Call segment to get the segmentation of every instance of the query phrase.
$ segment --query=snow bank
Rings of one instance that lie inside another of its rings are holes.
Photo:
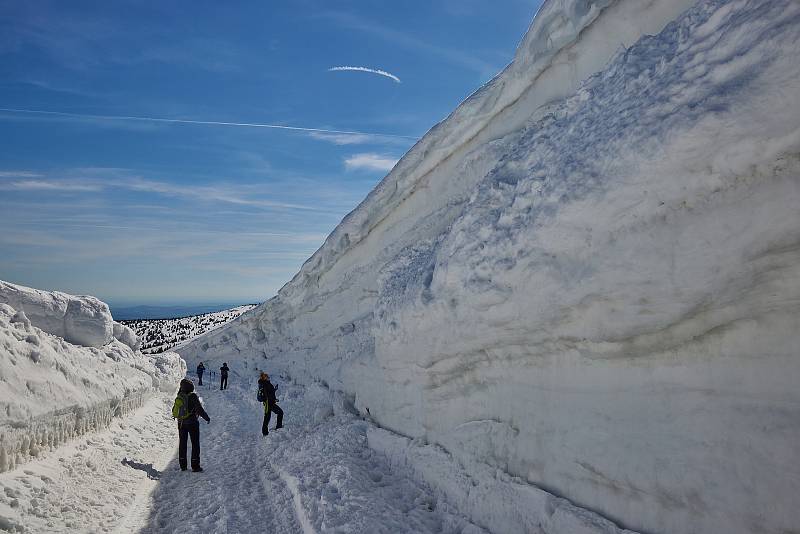
[[[7,304],[17,310],[22,310],[34,325],[42,330],[74,344],[93,347],[100,347],[109,343],[115,338],[120,340],[134,350],[138,350],[138,341],[133,331],[123,325],[114,322],[107,304],[92,296],[75,296],[59,292],[49,292],[12,284],[0,280],[0,303]]]
[[[115,340],[101,348],[76,346],[45,332],[33,325],[24,312],[15,310],[6,304],[0,304],[0,472],[11,469],[28,459],[86,432],[106,427],[114,416],[124,415],[139,407],[154,389],[173,389],[185,372],[185,364],[176,353],[164,353],[153,359],[131,350],[127,345]]]
[[[791,532],[800,522],[793,496],[800,492],[800,409],[798,337],[800,330],[800,159],[800,4],[790,0],[702,0],[682,15],[683,1],[565,1],[545,3],[509,67],[424,137],[333,234],[275,299],[179,350],[194,365],[199,359],[225,359],[232,365],[262,365],[301,378],[318,379],[354,398],[356,406],[386,428],[443,447],[463,465],[482,464],[604,515],[623,527],[650,532]],[[532,506],[524,524],[546,523],[540,508]],[[506,525],[487,518],[487,528],[500,533]],[[486,508],[502,509],[502,492]]]
[[[369,447],[384,455],[395,469],[402,472],[410,472],[415,478],[423,480],[445,501],[453,504],[474,522],[492,531],[510,534],[554,534],[559,533],[582,534],[617,534],[632,533],[593,513],[573,505],[567,500],[510,477],[503,472],[480,463],[469,464],[469,469],[464,468],[440,447],[422,444],[382,429],[370,427],[367,433]]]

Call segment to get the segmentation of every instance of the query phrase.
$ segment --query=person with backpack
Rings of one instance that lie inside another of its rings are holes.
[[[228,375],[229,369],[225,361],[220,369],[221,375],[220,390],[227,389]]]
[[[177,419],[179,434],[179,464],[182,471],[187,470],[187,437],[191,439],[192,445],[191,467],[193,472],[202,472],[200,465],[199,425],[198,415],[210,423],[210,418],[204,409],[197,395],[194,391],[194,385],[191,380],[184,378],[180,383],[179,391],[172,409],[173,418]]]
[[[282,428],[283,414],[283,410],[277,405],[277,401],[275,390],[277,386],[273,386],[270,381],[267,373],[261,371],[258,383],[258,400],[264,403],[264,417],[262,425],[262,436],[268,436],[268,426],[272,412],[276,413],[277,419],[276,430]]]
[[[202,380],[205,369],[205,367],[202,361],[198,364],[197,369],[197,373],[199,382],[198,383],[199,386],[202,386],[203,384]]]

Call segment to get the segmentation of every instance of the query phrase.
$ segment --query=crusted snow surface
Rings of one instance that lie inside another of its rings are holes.
[[[390,430],[439,446],[463,465],[482,464],[599,513],[625,527],[648,532],[787,532],[800,524],[795,495],[800,494],[800,361],[797,354],[800,310],[800,3],[789,0],[702,0],[682,14],[689,1],[564,2],[546,2],[508,68],[429,133],[339,227],[278,296],[232,323],[179,349],[191,366],[209,358],[281,368],[301,380],[320,380],[354,398],[357,409]],[[474,501],[454,498],[469,519],[499,533]],[[546,521],[532,505],[527,525]]]
[[[138,350],[138,342],[133,331],[121,324],[114,322],[107,304],[92,296],[75,296],[60,292],[50,292],[13,284],[0,280],[0,303],[9,305],[16,310],[24,312],[33,325],[50,334],[63,338],[69,343],[93,347],[100,347],[107,344],[116,338],[134,350]]]

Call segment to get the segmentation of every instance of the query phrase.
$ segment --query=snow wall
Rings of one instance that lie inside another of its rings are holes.
[[[49,292],[13,284],[0,280],[0,303],[9,305],[16,310],[22,310],[33,325],[48,333],[60,337],[73,344],[87,346],[100,347],[109,343],[114,339],[118,339],[134,350],[138,350],[140,341],[129,327],[113,321],[108,304],[92,296],[76,296],[60,292]]]
[[[644,533],[795,532],[800,524],[800,387],[800,61],[800,3],[791,0],[613,1],[546,1],[508,67],[429,132],[342,223],[277,296],[228,325],[179,349],[191,367],[200,359],[225,359],[234,367],[261,368],[319,380],[351,397],[358,408],[386,429],[441,446],[463,465],[489,466]],[[491,531],[506,528],[482,522]]]
[[[107,305],[93,297],[75,297],[61,293],[50,293],[0,282],[0,299],[8,297],[6,291],[11,286],[16,302],[24,302],[24,309],[16,309],[0,300],[0,472],[11,470],[75,437],[84,433],[105,428],[115,416],[123,416],[137,408],[156,391],[173,391],[186,372],[185,362],[173,351],[147,357],[130,346],[137,345],[135,335],[126,326],[118,330],[118,323],[111,323]],[[37,323],[56,331],[64,325],[64,308],[79,316],[69,324],[83,324],[77,331],[88,336],[105,330],[99,325],[107,325],[121,340],[111,338],[100,347],[76,345],[38,327],[26,314],[26,310],[35,314]],[[90,303],[90,309],[101,312],[80,315],[74,311],[88,308],[72,306],[73,302]]]

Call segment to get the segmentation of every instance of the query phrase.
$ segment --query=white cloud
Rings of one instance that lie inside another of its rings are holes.
[[[327,142],[341,146],[347,145],[370,144],[392,145],[409,146],[410,137],[404,137],[400,138],[378,134],[332,134],[321,132],[312,132],[308,135],[313,139]]]
[[[144,192],[159,194],[166,196],[194,199],[205,201],[216,201],[239,205],[267,208],[277,208],[316,211],[326,211],[315,206],[275,201],[262,198],[245,197],[231,192],[236,186],[219,185],[199,186],[187,186],[137,178],[132,178],[127,181],[116,183],[116,187]]]
[[[28,171],[0,171],[0,178],[37,178],[42,176],[41,174],[35,173]]]
[[[341,145],[366,144],[374,142],[377,136],[373,136],[365,134],[331,134],[319,132],[312,132],[308,135],[314,139],[334,143],[332,144]]]
[[[359,153],[345,159],[344,163],[348,170],[357,170],[361,169],[382,171],[387,172],[391,170],[398,161],[398,159],[393,157],[372,153]]]
[[[342,71],[351,71],[364,72],[378,75],[389,78],[397,83],[402,83],[400,79],[395,75],[384,70],[380,69],[376,69],[360,66],[337,66],[328,69],[329,72]]]
[[[28,179],[9,182],[5,184],[0,184],[0,189],[7,190],[27,190],[52,191],[81,192],[98,191],[103,188],[96,184],[68,181],[60,181],[37,179]]]

